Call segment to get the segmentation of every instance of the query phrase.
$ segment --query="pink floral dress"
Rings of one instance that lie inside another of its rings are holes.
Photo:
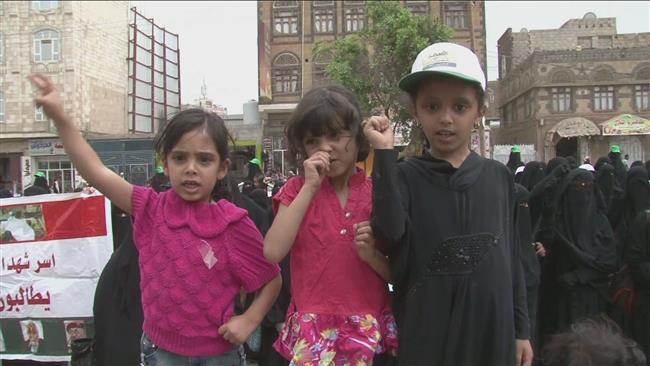
[[[390,306],[387,284],[370,266],[359,257],[354,244],[354,223],[370,220],[372,183],[360,169],[350,180],[350,194],[345,207],[341,207],[335,191],[327,178],[323,183],[320,190],[314,198],[304,218],[291,251],[291,275],[292,303],[288,311],[285,325],[274,345],[278,352],[291,361],[291,365],[306,366],[350,365],[355,366],[371,365],[376,354],[388,352],[395,355],[398,346],[396,325]],[[280,203],[289,206],[304,183],[304,177],[295,177],[290,180],[274,198],[274,207],[276,211]]]

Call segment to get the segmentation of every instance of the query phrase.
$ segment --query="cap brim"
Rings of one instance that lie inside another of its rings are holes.
[[[441,75],[445,75],[454,77],[470,82],[478,84],[482,89],[482,85],[480,81],[462,74],[451,71],[440,71],[426,70],[412,73],[405,76],[399,81],[398,85],[400,89],[404,91],[409,92],[415,89],[420,83],[423,79],[432,75],[436,74]]]

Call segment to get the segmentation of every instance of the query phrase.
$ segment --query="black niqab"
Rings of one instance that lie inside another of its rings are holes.
[[[546,168],[545,174],[548,176],[554,169],[561,165],[565,165],[569,166],[569,162],[566,158],[562,157],[555,157],[550,160],[547,165]]]
[[[637,214],[645,210],[650,209],[650,185],[648,173],[644,167],[638,166],[630,169],[627,175],[625,191],[625,204],[626,214],[631,222]]]
[[[617,153],[610,152],[608,155],[616,172],[616,176],[619,183],[622,187],[625,183],[627,169],[625,165],[622,161],[621,154]]]
[[[521,159],[521,154],[518,152],[511,152],[509,156],[509,159],[506,165],[511,171],[514,176],[515,173],[517,168],[521,166],[525,166]]]
[[[545,174],[544,170],[546,165],[542,162],[535,161],[531,161],[525,165],[524,171],[523,171],[521,179],[519,183],[523,186],[530,192],[536,184],[544,178]]]
[[[608,163],[606,164],[612,165],[612,164],[611,160],[607,157],[600,157],[594,166],[595,171],[597,172],[603,164]]]

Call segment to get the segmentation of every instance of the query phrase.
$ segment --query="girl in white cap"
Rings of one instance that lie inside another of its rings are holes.
[[[388,242],[392,273],[396,290],[394,309],[398,324],[399,344],[398,365],[475,366],[530,365],[532,358],[525,292],[513,219],[515,204],[512,173],[500,162],[483,158],[469,150],[471,130],[482,118],[486,109],[484,101],[485,77],[476,55],[467,48],[452,43],[437,43],[426,48],[416,57],[411,73],[400,80],[399,87],[409,94],[413,107],[413,116],[422,129],[430,147],[423,156],[411,158],[397,165],[393,142],[393,132],[387,117],[372,117],[365,123],[364,131],[375,152],[373,172],[373,228],[378,236]]]

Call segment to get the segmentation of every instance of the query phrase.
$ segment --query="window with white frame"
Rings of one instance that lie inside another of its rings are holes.
[[[55,61],[59,60],[60,54],[60,41],[59,32],[52,30],[42,30],[34,34],[34,62]]]
[[[0,91],[0,122],[4,122],[5,120],[5,104],[4,93]]]
[[[43,106],[39,106],[35,108],[35,121],[40,122],[47,121],[47,119],[46,115],[43,110]]]
[[[593,107],[594,111],[609,111],[614,110],[614,86],[605,86],[603,87],[594,87],[593,94]]]
[[[313,25],[314,33],[333,33],[335,30],[335,18],[336,20],[335,10],[336,10],[334,1],[313,1],[312,5],[313,19]]]
[[[468,16],[468,2],[454,2],[452,3],[444,3],[444,20],[446,25],[454,29],[467,29],[469,25]]]
[[[59,1],[55,0],[50,0],[52,1],[32,1],[32,9],[41,11],[54,9],[58,7],[59,5]]]
[[[555,112],[567,112],[571,110],[571,88],[551,88],[552,110]]]
[[[345,32],[355,32],[364,29],[366,20],[366,6],[364,1],[344,1],[344,12]]]
[[[641,85],[635,85],[635,104],[637,111],[650,111],[650,84],[643,84]]]
[[[272,85],[273,93],[278,94],[291,94],[300,92],[301,88],[301,68],[299,60],[296,56],[290,53],[282,53],[275,58],[272,67]]]
[[[300,5],[298,1],[273,1],[273,28],[275,34],[298,34],[299,24]]]

